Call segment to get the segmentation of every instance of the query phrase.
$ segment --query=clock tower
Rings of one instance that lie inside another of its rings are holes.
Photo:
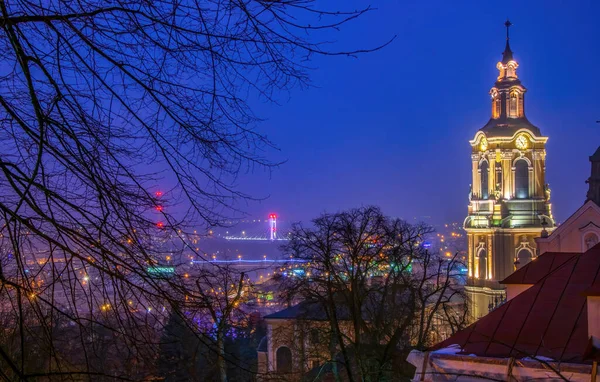
[[[545,181],[546,137],[525,116],[525,94],[527,90],[522,84],[517,75],[518,64],[514,59],[509,43],[509,29],[511,25],[508,20],[505,24],[507,29],[506,44],[501,61],[497,63],[499,76],[490,91],[491,101],[491,118],[487,124],[478,130],[471,141],[472,183],[469,198],[468,215],[464,222],[468,240],[468,280],[466,290],[470,303],[472,317],[476,319],[486,314],[505,298],[504,288],[498,283],[524,264],[536,258],[536,244],[534,238],[549,234],[556,226],[551,212],[550,190]]]

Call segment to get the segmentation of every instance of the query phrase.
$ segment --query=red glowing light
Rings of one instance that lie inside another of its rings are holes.
[[[269,217],[271,219],[276,219],[276,214],[270,214]]]
[[[158,206],[155,207],[155,208],[158,212],[162,212],[163,210],[163,206],[158,205]]]
[[[156,191],[155,194],[156,197],[161,197],[163,194],[163,192],[161,191]]]
[[[163,222],[159,222],[155,225],[159,228],[164,228],[164,224]]]

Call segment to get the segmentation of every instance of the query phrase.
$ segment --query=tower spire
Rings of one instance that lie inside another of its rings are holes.
[[[593,155],[589,157],[591,164],[591,175],[586,182],[589,184],[589,189],[588,189],[586,202],[590,200],[594,202],[598,205],[600,205],[600,146]]]
[[[503,64],[507,64],[508,62],[513,60],[513,53],[511,50],[509,42],[510,37],[509,36],[509,28],[513,25],[508,18],[504,24],[506,28],[506,44],[505,49],[503,53],[503,57],[502,62]]]

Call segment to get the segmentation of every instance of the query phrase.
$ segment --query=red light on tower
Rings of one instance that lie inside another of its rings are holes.
[[[159,198],[163,196],[163,192],[161,191],[156,191],[154,194],[156,198]],[[155,205],[155,210],[158,212],[162,212],[163,210],[163,206],[161,205]],[[164,228],[164,223],[160,221],[156,223],[157,228],[162,229]]]
[[[276,238],[276,221],[277,217],[276,214],[270,214],[269,216],[270,236],[270,240],[275,240]]]

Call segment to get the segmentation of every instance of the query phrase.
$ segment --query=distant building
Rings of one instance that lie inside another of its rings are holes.
[[[479,129],[471,141],[472,183],[469,198],[468,215],[464,221],[468,242],[468,283],[466,291],[471,303],[471,312],[475,319],[487,314],[497,301],[504,299],[504,289],[498,282],[513,272],[515,268],[526,264],[536,256],[536,239],[544,228],[550,233],[555,227],[550,201],[550,189],[545,182],[546,156],[545,144],[548,138],[542,135],[539,128],[528,121],[525,114],[525,89],[517,75],[518,64],[513,57],[508,38],[508,28],[511,24],[507,22],[507,40],[502,59],[497,65],[499,75],[495,84],[490,91],[491,99],[491,118],[485,126]]]
[[[546,252],[575,252],[579,253],[584,252],[598,243],[600,238],[600,146],[593,155],[589,157],[591,164],[591,174],[587,182],[589,186],[585,203],[551,234],[536,239],[540,255]]]
[[[262,381],[334,380],[334,374],[344,375],[345,357],[352,358],[356,343],[356,319],[344,299],[340,298],[335,304],[335,309],[327,309],[325,305],[317,301],[306,300],[282,310],[264,317],[267,331],[257,349],[258,357],[258,371]],[[366,335],[361,342],[361,352],[378,350],[389,352],[390,365],[396,375],[409,376],[413,371],[413,366],[407,363],[405,350],[409,344],[414,345],[423,333],[428,337],[426,343],[434,343],[450,336],[464,321],[464,301],[461,295],[454,293],[455,289],[447,292],[448,301],[442,307],[436,304],[435,297],[422,313],[418,310],[414,312],[413,323],[403,330],[397,347],[389,348],[388,337],[383,336],[377,344],[370,343],[372,331],[360,331],[359,336]],[[381,302],[376,297],[373,306],[364,308],[362,322],[369,326],[375,309]],[[424,321],[431,320],[431,324],[425,332],[420,314],[424,314]],[[333,331],[331,321],[334,316],[338,327]],[[346,354],[342,356],[340,342],[344,342]],[[370,282],[382,282],[374,278]],[[316,379],[317,375],[321,377],[331,379]],[[357,363],[350,367],[358,367]]]
[[[296,305],[264,317],[267,327],[267,335],[258,346],[258,369],[259,375],[263,375],[263,380],[298,381],[311,370],[323,365],[333,357],[330,352],[331,334],[329,320],[322,304],[310,301],[305,301]],[[349,311],[340,305],[336,310],[337,317],[341,322],[340,326],[347,336],[352,337],[352,332],[349,322]],[[348,325],[343,324],[348,321]]]

